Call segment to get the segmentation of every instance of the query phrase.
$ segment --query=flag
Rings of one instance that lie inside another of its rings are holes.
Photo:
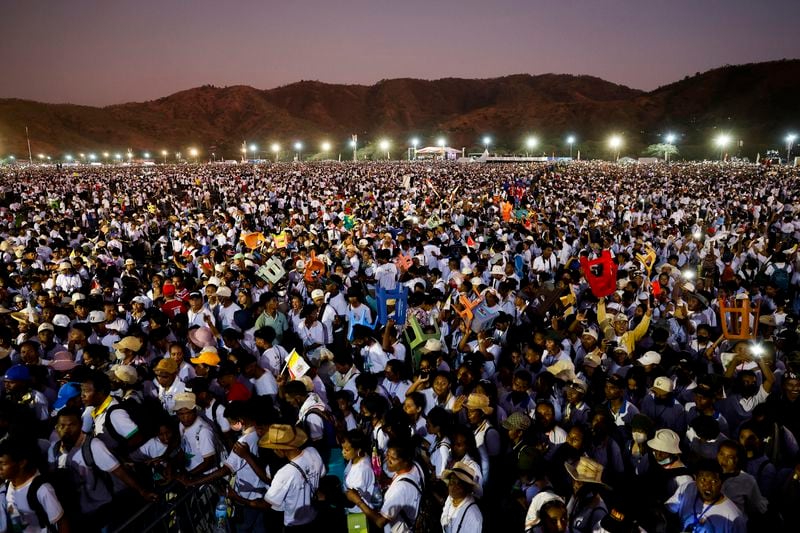
[[[293,349],[287,359],[286,365],[293,380],[298,379],[307,373],[310,367],[303,358]]]

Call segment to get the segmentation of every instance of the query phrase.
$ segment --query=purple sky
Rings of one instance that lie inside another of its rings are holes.
[[[645,90],[721,65],[800,57],[800,0],[537,0],[287,0],[5,0],[0,5],[0,97],[15,97],[45,101],[98,105],[152,99],[204,84],[223,85],[245,84],[265,89],[309,78],[327,82],[369,84],[388,78],[492,77],[516,73],[559,73],[588,74]]]

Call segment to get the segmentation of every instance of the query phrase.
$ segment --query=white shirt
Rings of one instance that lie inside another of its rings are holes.
[[[261,354],[258,362],[260,366],[273,374],[273,376],[278,376],[282,369],[288,354],[282,346],[277,344],[267,349]]]
[[[380,506],[381,496],[371,464],[369,456],[360,459],[359,463],[355,463],[350,462],[346,465],[344,473],[344,488],[356,490],[364,501],[372,508]],[[347,512],[360,513],[357,507],[350,507]]]
[[[452,497],[448,496],[443,508],[440,521],[444,533],[481,533],[483,524],[481,512],[477,504],[472,496],[468,496],[461,501],[458,506],[454,505]]]
[[[311,504],[312,495],[318,487],[320,478],[327,472],[318,452],[313,448],[306,448],[296,457],[288,464],[284,465],[274,476],[271,485],[264,498],[275,510],[284,512],[284,526],[297,526],[307,524],[313,521],[317,514]]]
[[[269,371],[265,371],[260,378],[251,378],[250,381],[253,385],[255,394],[259,396],[269,395],[274,396],[278,394],[278,386],[275,378]]]
[[[421,483],[418,467],[412,467],[410,471],[395,476],[385,495],[380,514],[389,521],[384,528],[384,533],[411,533],[419,510],[421,499]],[[413,484],[407,481],[402,481],[403,478],[408,478]]]
[[[57,442],[51,445],[48,455],[48,460],[52,468],[69,468],[77,473],[82,482],[78,488],[80,493],[80,509],[82,513],[90,513],[112,501],[113,495],[109,489],[113,490],[113,484],[110,488],[103,480],[97,479],[94,469],[88,467],[82,449],[83,439],[74,448],[66,452],[62,451]],[[89,445],[97,468],[103,472],[110,473],[120,466],[118,461],[110,452],[103,442],[94,437]],[[115,478],[111,478],[112,483]]]
[[[216,450],[214,436],[212,429],[202,417],[198,416],[197,420],[191,426],[186,427],[181,424],[180,429],[182,443],[182,447],[186,455],[187,462],[186,466],[187,470],[192,470],[202,463],[205,458],[216,454]],[[213,465],[205,474],[215,469]]]
[[[9,519],[17,514],[21,517],[22,523],[26,525],[23,533],[46,533],[47,529],[39,524],[35,511],[28,506],[27,494],[32,480],[40,474],[37,472],[32,478],[18,487],[14,487],[13,483],[9,483],[6,499],[6,509]],[[42,505],[52,525],[57,522],[63,517],[63,509],[52,486],[48,483],[44,483],[37,492],[37,498]]]
[[[231,471],[235,477],[234,486],[235,493],[248,500],[253,500],[261,498],[266,493],[268,486],[265,482],[261,480],[246,460],[232,452],[226,459],[225,464]],[[258,436],[253,428],[248,428],[237,441],[247,446],[249,450],[254,456],[258,456]]]

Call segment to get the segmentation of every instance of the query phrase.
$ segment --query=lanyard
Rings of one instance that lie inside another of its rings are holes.
[[[694,510],[699,499],[699,495],[697,495],[695,499],[695,503],[693,507],[693,512],[695,519],[696,523],[701,524],[705,522],[702,519],[705,514],[714,506],[722,500],[722,496],[719,497],[704,508],[698,516],[697,512]]]
[[[110,406],[113,398],[110,394],[106,399],[92,414],[92,418],[95,419],[107,410]]]

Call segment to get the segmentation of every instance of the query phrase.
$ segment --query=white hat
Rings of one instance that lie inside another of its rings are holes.
[[[220,278],[213,276],[208,279],[207,285],[213,285],[218,287],[222,284]]]
[[[491,275],[505,275],[505,272],[502,266],[498,264],[496,264],[492,267],[491,271]]]
[[[219,287],[217,291],[216,292],[217,296],[225,298],[230,298],[232,294],[230,288],[223,286],[224,287]]]
[[[681,451],[679,445],[680,439],[676,433],[669,429],[661,429],[657,430],[653,439],[648,440],[647,444],[651,449],[674,455],[680,455]]]
[[[468,276],[473,274],[473,272],[472,268],[468,267],[465,267],[461,269],[461,274],[464,276]]]
[[[64,328],[69,326],[70,320],[68,316],[63,314],[56,314],[52,320],[53,325],[58,327],[62,327]]]
[[[424,345],[420,350],[420,352],[424,353],[437,352],[442,351],[442,344],[441,340],[435,338],[431,338],[426,341]]]
[[[106,319],[104,311],[95,310],[90,312],[88,319],[89,323],[94,324],[103,323]]]
[[[49,323],[43,323],[37,328],[37,333],[41,333],[44,331],[49,331],[53,332],[54,328],[53,324]]]
[[[539,492],[533,498],[527,512],[525,522],[525,529],[527,530],[537,525],[541,522],[540,512],[543,506],[548,503],[554,501],[564,502],[563,498],[551,492]]]
[[[475,286],[479,286],[479,285],[483,284],[483,282],[482,278],[476,276],[470,279],[470,283]]]
[[[311,296],[312,300],[315,300],[319,298],[324,298],[325,294],[326,293],[322,290],[320,289],[316,289],[312,291]]]
[[[592,328],[585,328],[582,333],[582,335],[587,335],[595,339],[596,341],[599,337],[598,336],[598,332]]]
[[[656,365],[661,363],[661,357],[659,353],[654,351],[647,351],[638,361],[642,366],[651,365]]]
[[[671,393],[674,389],[674,385],[671,379],[665,376],[661,376],[655,379],[652,389],[657,389],[662,392]]]

